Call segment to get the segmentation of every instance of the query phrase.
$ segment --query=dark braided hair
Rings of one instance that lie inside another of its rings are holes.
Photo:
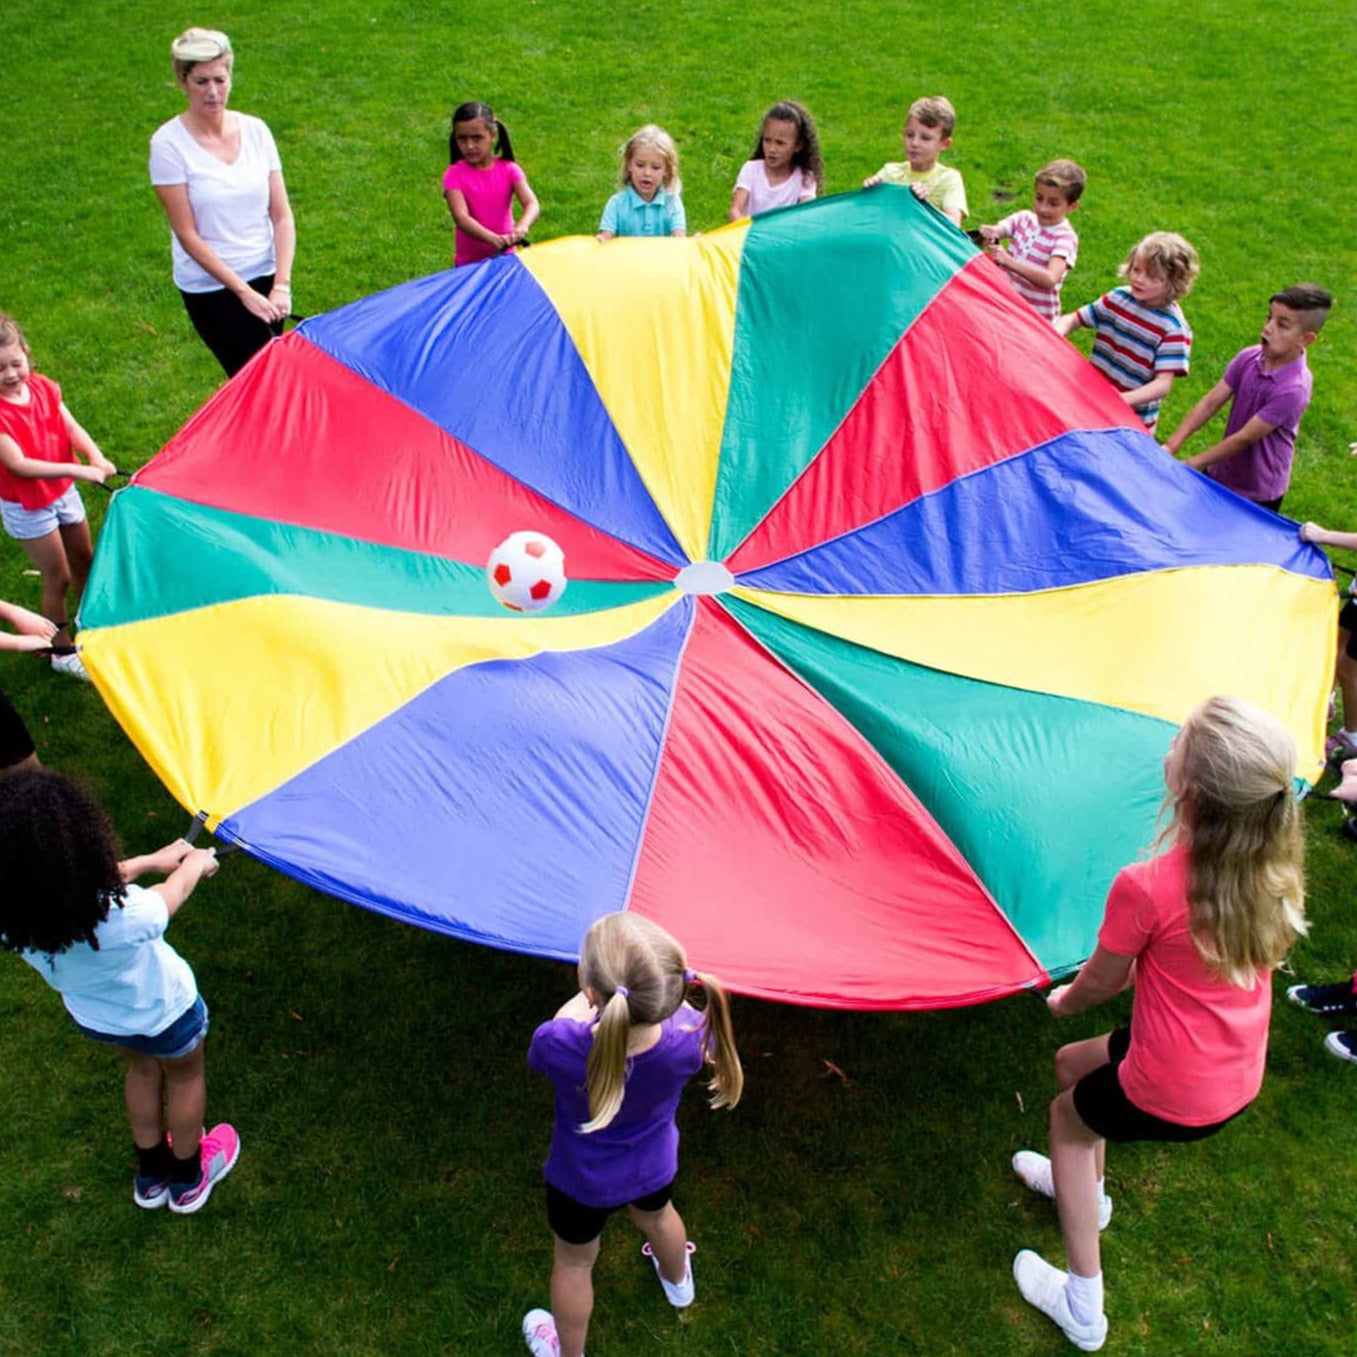
[[[499,121],[489,105],[478,100],[460,104],[452,113],[449,141],[449,165],[461,161],[463,157],[457,145],[455,129],[458,123],[480,120],[496,135],[494,151],[499,158],[508,161],[515,161],[508,131],[504,124]]]
[[[17,772],[0,778],[0,932],[0,948],[12,951],[32,950],[55,955],[80,942],[98,948],[94,931],[124,894],[116,833],[106,814],[89,793],[66,776],[46,769]]]

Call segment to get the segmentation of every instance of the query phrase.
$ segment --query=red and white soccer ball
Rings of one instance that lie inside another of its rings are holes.
[[[519,531],[510,535],[493,550],[487,564],[487,578],[492,595],[505,608],[518,612],[537,612],[550,607],[561,598],[567,586],[564,555],[558,544],[544,534],[532,531]]]

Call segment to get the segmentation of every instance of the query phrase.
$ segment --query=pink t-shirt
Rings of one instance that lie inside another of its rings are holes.
[[[443,179],[443,191],[456,190],[464,196],[470,214],[479,225],[496,234],[507,235],[514,229],[513,209],[514,185],[525,180],[525,175],[516,162],[495,158],[486,169],[475,169],[462,160],[448,166]],[[455,265],[459,266],[494,257],[501,252],[493,246],[458,229],[455,234]]]
[[[795,166],[786,180],[775,186],[769,184],[764,159],[752,159],[743,165],[737,177],[736,188],[744,188],[749,196],[746,212],[751,216],[774,209],[793,205],[816,196],[815,178]]]
[[[1181,1125],[1202,1126],[1226,1119],[1249,1104],[1262,1086],[1271,1003],[1270,972],[1260,971],[1254,989],[1238,988],[1211,974],[1197,951],[1188,928],[1188,849],[1179,844],[1162,855],[1121,870],[1110,889],[1099,940],[1108,951],[1137,958],[1129,1050],[1117,1073],[1124,1094],[1140,1109]]]

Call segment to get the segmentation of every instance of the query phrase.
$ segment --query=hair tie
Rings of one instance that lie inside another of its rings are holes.
[[[626,999],[629,997],[629,989],[624,985],[618,985],[614,991],[614,996],[620,996]]]
[[[685,969],[683,976],[685,986],[692,986],[697,983],[697,977],[695,972],[691,969]]]

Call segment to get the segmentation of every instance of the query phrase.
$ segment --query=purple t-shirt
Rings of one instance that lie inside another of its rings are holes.
[[[674,1116],[685,1084],[702,1068],[702,1016],[685,1004],[661,1025],[661,1035],[655,1046],[629,1059],[623,1103],[611,1124],[586,1135],[577,1129],[590,1119],[586,1086],[586,1063],[593,1041],[592,1022],[558,1018],[542,1024],[534,1034],[528,1054],[528,1067],[546,1076],[555,1088],[555,1128],[544,1170],[546,1181],[578,1202],[599,1209],[624,1205],[668,1185],[676,1175],[679,1134]]]
[[[1312,379],[1304,353],[1290,363],[1269,372],[1263,369],[1261,346],[1255,345],[1242,350],[1228,365],[1223,379],[1234,393],[1225,431],[1226,438],[1240,429],[1255,415],[1276,428],[1252,447],[1207,467],[1206,475],[1250,501],[1265,502],[1283,498],[1289,485],[1295,440],[1300,420],[1311,399]]]
[[[443,177],[443,191],[456,190],[464,196],[470,214],[479,225],[496,234],[507,235],[514,230],[512,205],[515,185],[526,178],[516,162],[495,158],[487,169],[475,169],[462,160],[449,165]],[[455,233],[455,265],[459,266],[495,257],[499,252],[495,247],[458,229]]]

